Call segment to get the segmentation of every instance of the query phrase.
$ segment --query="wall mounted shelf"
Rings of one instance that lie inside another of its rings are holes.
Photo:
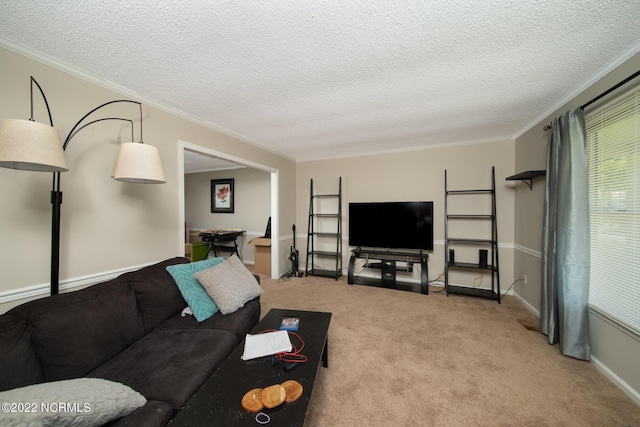
[[[519,180],[525,183],[529,186],[530,190],[532,190],[532,184],[533,178],[540,176],[546,176],[546,170],[531,170],[514,175],[506,178],[506,180]]]

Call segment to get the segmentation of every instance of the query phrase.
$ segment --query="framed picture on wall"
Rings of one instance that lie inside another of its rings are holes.
[[[211,180],[211,213],[234,213],[234,179],[220,179],[216,180]]]

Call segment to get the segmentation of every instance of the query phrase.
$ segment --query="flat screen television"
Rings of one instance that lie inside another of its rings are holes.
[[[433,250],[433,201],[421,201],[419,202],[391,202],[349,203],[349,246],[397,249],[412,249]]]

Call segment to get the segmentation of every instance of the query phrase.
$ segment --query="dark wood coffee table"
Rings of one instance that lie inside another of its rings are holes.
[[[252,334],[267,330],[278,330],[283,316],[295,316],[300,318],[300,324],[297,333],[305,341],[305,346],[301,353],[308,357],[307,362],[298,365],[286,373],[281,365],[274,368],[271,357],[245,361],[241,359],[243,352],[244,344],[239,345],[171,422],[171,426],[194,426],[209,425],[224,426],[261,425],[256,422],[256,413],[249,413],[242,408],[241,401],[244,394],[254,388],[263,388],[292,379],[298,381],[303,387],[303,394],[295,402],[283,404],[275,408],[263,410],[270,418],[269,426],[303,426],[320,362],[328,368],[328,330],[332,313],[295,310],[271,309],[253,330]],[[297,345],[297,340],[292,337],[292,343]],[[262,422],[267,418],[261,416]]]

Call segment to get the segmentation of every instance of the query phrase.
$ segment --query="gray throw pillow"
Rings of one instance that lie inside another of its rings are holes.
[[[3,410],[0,418],[2,426],[41,426],[100,426],[108,422],[127,415],[146,404],[146,399],[139,393],[127,386],[119,383],[97,378],[79,378],[75,379],[42,383],[0,392],[0,401],[3,405]]]
[[[222,263],[208,269],[195,273],[195,276],[207,293],[213,300],[222,314],[229,314],[234,312],[243,307],[245,303],[257,297],[264,292],[253,275],[244,265],[235,254]]]
[[[173,278],[177,285],[180,292],[190,308],[198,322],[201,322],[212,316],[218,311],[218,307],[195,278],[194,273],[201,271],[223,262],[222,257],[218,257],[190,263],[167,266],[166,269]]]

